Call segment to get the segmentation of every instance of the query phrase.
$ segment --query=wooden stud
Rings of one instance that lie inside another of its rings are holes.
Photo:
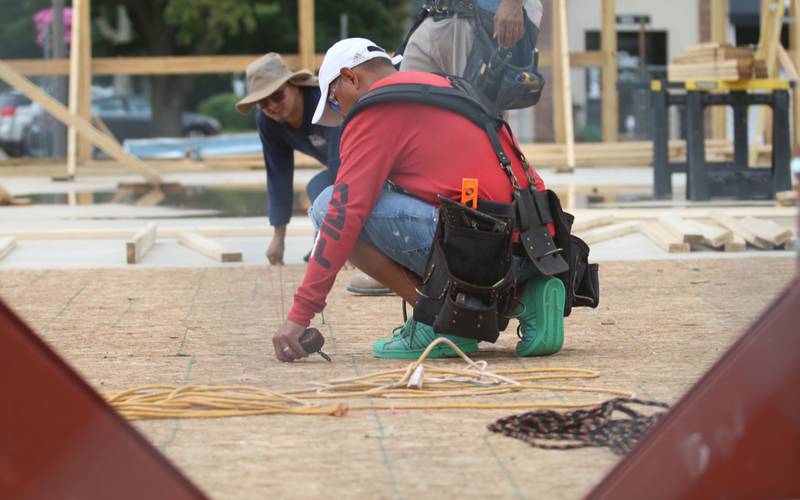
[[[576,219],[572,226],[572,233],[581,233],[597,227],[606,226],[614,223],[614,215],[598,215],[593,217],[584,217]]]
[[[783,249],[793,251],[797,249],[797,239],[795,238],[791,238],[785,242],[782,246]]]
[[[798,202],[798,191],[782,191],[775,193],[776,197],[776,204],[779,206],[795,206]]]
[[[604,55],[604,62],[602,72],[602,130],[604,142],[616,142],[620,139],[618,133],[619,123],[619,100],[617,86],[618,71],[617,58],[617,35],[616,12],[616,0],[602,0],[601,6],[602,12],[601,49]]]
[[[785,0],[761,0],[761,31],[759,44],[754,57],[757,61],[765,61],[767,68],[768,78],[776,78],[778,67],[778,48],[781,44],[780,37],[785,8]],[[771,112],[763,106],[755,107],[757,111],[756,127],[750,149],[749,165],[757,165],[758,153],[756,146],[762,139],[765,144],[771,143]]]
[[[577,234],[584,242],[590,245],[632,234],[638,231],[640,223],[635,221],[630,221],[601,227]]]
[[[134,264],[141,261],[143,257],[155,244],[157,232],[157,224],[151,221],[142,229],[136,232],[131,239],[126,244],[127,264]]]
[[[555,70],[558,76],[557,80],[556,97],[554,115],[561,118],[555,121],[557,142],[565,144],[566,163],[564,171],[573,171],[575,166],[574,131],[572,107],[571,78],[570,70],[566,0],[554,0],[555,33],[554,56],[556,61]]]
[[[69,111],[72,116],[81,118],[86,122],[91,122],[91,27],[90,0],[73,0],[72,9],[72,24],[71,35],[69,93]],[[68,123],[67,166],[67,176],[72,177],[76,176],[78,163],[85,161],[91,158],[92,153],[91,142],[85,137],[78,135],[78,127]]]
[[[314,10],[315,4],[314,0],[298,0],[298,15],[299,51],[302,67],[310,70],[314,72],[316,68],[315,63],[315,14]]]
[[[702,233],[691,221],[687,221],[680,217],[675,215],[666,215],[659,218],[658,221],[671,236],[679,241],[690,244],[698,244],[703,242],[703,237]]]
[[[715,248],[721,248],[725,245],[733,241],[734,236],[732,231],[716,225],[713,225],[698,221],[689,221],[685,221],[696,229],[694,230],[698,232],[702,235],[702,244]]]
[[[236,73],[243,72],[248,64],[264,54],[252,55],[192,56],[152,56],[130,57],[93,58],[91,62],[91,74],[96,76],[107,75],[179,75]],[[69,60],[65,59],[42,60],[38,59],[14,59],[5,61],[18,72],[26,76],[53,76],[70,75]],[[302,68],[302,60],[299,54],[281,54],[282,58],[289,68],[298,69]],[[325,54],[316,54],[314,67],[318,67]]]
[[[682,242],[667,231],[664,226],[656,222],[651,221],[642,224],[640,227],[641,232],[662,249],[670,253],[688,253],[691,249],[690,244]]]
[[[746,251],[747,245],[746,241],[740,236],[734,233],[731,241],[725,244],[723,248],[725,252],[742,252]]]
[[[728,3],[729,0],[711,0],[711,40],[722,45],[728,41],[727,36],[729,20]],[[711,123],[712,133],[711,137],[715,139],[724,139],[727,135],[727,107],[715,106],[712,109]]]
[[[61,104],[24,77],[12,69],[2,61],[0,61],[0,79],[4,80],[32,100],[39,104],[56,119],[70,126],[70,130],[78,131],[92,143],[115,159],[135,172],[140,173],[148,182],[159,185],[162,181],[160,174],[142,161],[126,152],[115,139],[111,138],[94,128],[89,121],[79,116],[72,114]]]
[[[791,238],[793,234],[791,230],[780,227],[773,221],[751,217],[746,217],[739,219],[730,216],[719,214],[713,214],[711,217],[714,221],[729,229],[742,238],[748,243],[760,249],[771,250],[781,245]]]
[[[203,255],[219,262],[242,262],[242,253],[239,251],[230,250],[222,244],[218,242],[205,237],[195,232],[183,232],[178,234],[178,242]]]
[[[16,246],[16,238],[12,237],[5,237],[0,239],[0,261],[13,251]]]

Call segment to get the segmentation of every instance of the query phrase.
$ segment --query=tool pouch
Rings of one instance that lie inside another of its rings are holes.
[[[565,284],[566,294],[564,315],[569,317],[572,307],[587,307],[596,308],[599,304],[599,265],[588,263],[589,246],[577,236],[570,234],[574,219],[572,215],[563,211],[558,197],[553,191],[547,190],[546,193],[552,221],[556,231],[555,244],[562,250],[561,256],[568,265],[568,269],[555,275]]]
[[[490,215],[439,196],[440,207],[436,233],[428,260],[422,284],[418,288],[419,297],[414,310],[414,319],[433,326],[434,332],[455,335],[493,342],[497,339],[500,330],[506,328],[510,311],[513,307],[515,284],[512,262],[511,244],[514,219]]]
[[[546,81],[538,70],[538,55],[536,47],[539,30],[524,11],[524,36],[512,47],[509,61],[499,69],[499,74],[482,73],[481,68],[490,64],[499,47],[497,41],[493,38],[494,28],[494,13],[478,8],[474,27],[473,45],[467,59],[463,77],[485,91],[490,86],[489,96],[498,111],[526,108],[538,103]]]

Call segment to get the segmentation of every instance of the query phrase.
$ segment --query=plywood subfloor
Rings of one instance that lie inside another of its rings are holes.
[[[296,364],[281,364],[273,358],[271,338],[286,310],[304,269],[292,268],[226,268],[159,270],[8,271],[0,273],[0,297],[9,304],[100,391],[114,391],[151,383],[256,385],[277,390],[305,387],[307,383],[404,366],[405,362],[379,361],[370,356],[370,343],[401,323],[400,300],[395,297],[354,297],[343,290],[350,273],[341,275],[329,300],[324,323],[315,322],[327,336],[327,349],[335,361],[329,365],[318,357]],[[270,497],[433,498],[439,497],[576,498],[586,493],[618,459],[606,449],[546,451],[486,431],[486,425],[510,411],[363,411],[344,417],[263,416],[211,420],[147,421],[135,425],[212,498],[238,499]],[[578,310],[568,319],[565,350],[547,359],[515,359],[513,324],[496,345],[485,345],[478,357],[489,361],[491,368],[562,366],[599,369],[602,378],[579,384],[614,386],[635,391],[642,398],[674,402],[752,322],[793,276],[795,261],[789,258],[753,258],[738,260],[618,262],[601,265],[602,303],[598,310]],[[480,401],[587,401],[596,397],[558,393],[487,396]]]

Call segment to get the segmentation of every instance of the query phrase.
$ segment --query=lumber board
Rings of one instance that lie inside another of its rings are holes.
[[[690,245],[676,238],[662,225],[654,220],[640,225],[641,232],[662,249],[670,253],[687,253],[691,250]]]
[[[779,206],[792,206],[797,204],[798,198],[798,192],[793,190],[791,191],[786,191],[776,192],[776,201]]]
[[[595,228],[612,224],[614,221],[614,215],[598,215],[594,216],[580,218],[576,218],[572,227],[572,232],[575,233],[584,232]]]
[[[768,250],[774,249],[777,243],[773,239],[779,235],[768,232],[762,232],[759,226],[768,221],[756,219],[752,217],[735,218],[730,216],[719,214],[712,214],[711,217],[717,223],[729,229],[742,238],[748,243],[758,248]],[[784,243],[785,238],[779,241]]]
[[[131,239],[126,244],[126,255],[128,264],[134,264],[141,261],[145,254],[154,246],[157,235],[157,224],[151,221],[143,228],[135,233]]]
[[[680,217],[672,214],[660,217],[658,221],[674,238],[684,243],[693,244],[698,244],[703,242],[703,235],[696,226]]]
[[[54,117],[60,121],[75,128],[91,142],[110,156],[124,165],[143,176],[147,181],[159,185],[162,181],[160,174],[154,169],[139,159],[129,154],[112,138],[107,136],[98,130],[87,121],[80,117],[72,114],[65,107],[27,79],[10,68],[4,62],[0,60],[0,77],[29,98],[39,104]]]
[[[791,250],[793,251],[797,249],[797,241],[796,237],[793,237],[784,242],[782,246],[784,250]]]
[[[210,239],[195,232],[182,232],[178,234],[178,242],[183,245],[203,255],[219,262],[242,262],[242,255],[241,251],[231,250],[224,245],[216,241]]]
[[[314,71],[315,46],[315,0],[298,0],[298,23],[299,53],[302,67]]]
[[[734,236],[731,230],[715,225],[708,224],[703,222],[686,220],[685,222],[691,227],[694,227],[696,232],[698,232],[702,237],[701,244],[715,248],[720,248],[733,240]]]
[[[93,58],[91,62],[91,71],[93,75],[182,75],[232,73],[243,72],[248,64],[264,54],[255,54],[251,55],[237,55],[171,56],[114,57],[100,58]],[[42,60],[38,59],[6,59],[6,63],[24,76],[48,76],[69,75],[69,61],[65,59]],[[300,69],[303,65],[299,54],[281,54],[282,58],[290,69]],[[318,68],[325,54],[315,54],[314,68]]]
[[[634,221],[629,221],[596,228],[588,231],[577,234],[584,242],[590,245],[617,238],[637,232],[641,223]]]
[[[768,242],[776,246],[780,246],[793,236],[792,230],[781,226],[771,220],[757,219],[749,216],[742,219],[740,223],[747,225],[756,237]]]
[[[604,64],[602,70],[602,81],[601,85],[602,95],[602,130],[604,142],[616,142],[619,138],[619,96],[617,87],[618,69],[617,52],[618,48],[616,14],[616,0],[601,0],[601,19],[602,23],[601,34],[601,47],[604,57]]]
[[[730,242],[724,244],[723,248],[725,252],[741,252],[746,251],[747,245],[746,241],[740,236],[734,233]]]
[[[556,136],[563,138],[565,143],[565,168],[570,171],[575,169],[574,131],[572,104],[571,77],[569,56],[567,10],[566,0],[554,0],[556,26],[555,55],[559,63],[555,70],[559,73],[555,113],[561,116],[561,120],[556,120],[563,128]]]
[[[13,251],[16,247],[17,242],[16,238],[12,237],[4,237],[0,239],[0,261]]]

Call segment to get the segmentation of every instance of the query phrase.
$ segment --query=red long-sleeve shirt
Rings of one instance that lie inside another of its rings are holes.
[[[340,147],[341,163],[330,204],[302,284],[296,293],[288,318],[302,325],[308,325],[315,314],[325,309],[325,301],[337,274],[349,256],[370,213],[377,202],[386,180],[390,180],[417,198],[438,207],[437,195],[460,200],[462,178],[477,178],[479,182],[479,198],[489,200],[510,203],[512,199],[512,188],[509,178],[501,168],[485,131],[457,113],[426,105],[410,103],[386,103],[367,108],[350,121],[341,137]],[[421,83],[444,87],[450,86],[446,79],[435,74],[416,72],[400,72],[374,83],[370,90],[397,83]],[[500,135],[503,147],[512,162],[512,168],[521,187],[529,186],[521,162],[513,151],[510,135],[504,129]],[[538,191],[544,190],[544,183],[535,171],[531,170]]]

